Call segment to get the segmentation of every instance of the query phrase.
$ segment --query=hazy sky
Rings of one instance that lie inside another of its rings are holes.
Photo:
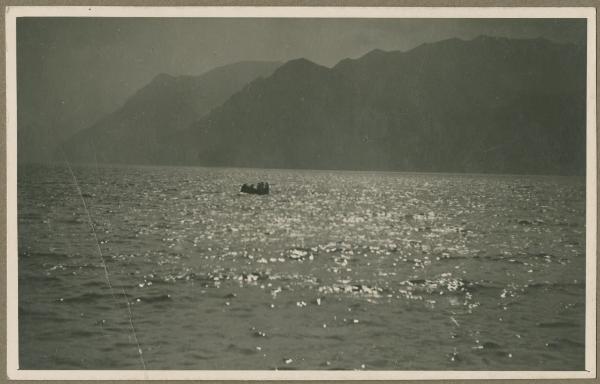
[[[236,19],[176,18],[168,19],[146,18],[19,18],[17,24],[18,99],[20,140],[33,143],[49,132],[51,137],[65,137],[77,130],[88,127],[103,115],[116,109],[125,99],[160,73],[197,75],[218,66],[242,60],[286,60],[302,57],[330,67],[345,57],[358,57],[375,48],[387,50],[407,50],[423,43],[454,37],[469,39],[483,34],[487,35],[526,38],[544,37],[555,41],[585,44],[585,21],[513,19]],[[51,147],[46,148],[31,150],[38,154]]]

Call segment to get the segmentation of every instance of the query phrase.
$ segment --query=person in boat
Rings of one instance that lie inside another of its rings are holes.
[[[269,194],[270,190],[270,187],[268,182],[264,182],[263,184],[262,182],[262,194]]]

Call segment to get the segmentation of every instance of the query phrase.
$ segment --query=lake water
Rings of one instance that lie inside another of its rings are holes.
[[[585,182],[584,178],[511,176],[375,173],[167,167],[76,167],[72,168],[94,227],[93,231],[74,179],[66,166],[27,166],[18,169],[19,293],[19,355],[21,369],[142,369],[139,347],[146,369],[269,369],[464,370],[584,370],[585,279]],[[271,195],[261,196],[238,194],[241,183],[270,182]]]

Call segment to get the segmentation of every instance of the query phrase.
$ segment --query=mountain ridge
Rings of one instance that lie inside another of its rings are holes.
[[[309,61],[302,61],[302,71],[290,71],[287,78],[281,78],[283,66],[271,76],[237,94],[206,119],[198,122],[187,133],[187,142],[212,143],[200,146],[196,158],[185,158],[184,163],[204,165],[226,165],[282,168],[351,169],[418,171],[520,173],[583,173],[585,159],[578,151],[585,151],[585,58],[575,45],[562,45],[539,39],[479,39],[470,40],[450,39],[437,43],[424,44],[409,51],[374,51],[350,61],[343,60],[331,68],[311,66]],[[201,134],[191,141],[194,129]]]
[[[583,174],[585,169],[585,50],[575,44],[560,44],[544,39],[513,39],[482,36],[470,40],[450,39],[420,45],[408,51],[372,50],[355,59],[342,59],[330,69],[303,58],[291,60],[279,66],[268,75],[251,80],[228,98],[191,124],[165,136],[155,158],[132,161],[142,163],[280,168],[377,170],[442,172]]]
[[[135,163],[162,163],[160,147],[164,138],[186,128],[192,123],[208,113],[255,78],[268,75],[279,66],[280,62],[258,61],[241,61],[212,69],[198,76],[188,75],[175,76],[164,73],[157,74],[148,84],[138,90],[115,111],[105,116],[92,126],[79,132],[62,145],[70,158],[74,161],[89,161]],[[96,156],[90,155],[91,150]]]

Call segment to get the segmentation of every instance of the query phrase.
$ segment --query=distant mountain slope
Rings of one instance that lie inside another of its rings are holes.
[[[174,134],[163,146],[162,160],[170,162],[190,164],[290,168],[399,170],[410,171],[525,173],[573,174],[585,172],[585,47],[555,43],[542,39],[521,40],[502,38],[480,37],[469,41],[453,39],[420,46],[407,52],[375,50],[356,60],[345,59],[331,70],[303,59],[290,61],[279,68],[269,77],[255,80],[191,127]]]
[[[161,163],[170,160],[162,158],[160,149],[165,137],[190,126],[194,122],[228,99],[231,95],[240,90],[249,82],[259,77],[269,75],[282,63],[249,61],[232,64],[217,68],[199,76],[180,76],[176,77],[161,73],[134,95],[119,109],[101,120],[93,126],[78,133],[63,145],[70,160],[81,162],[136,163]]]

